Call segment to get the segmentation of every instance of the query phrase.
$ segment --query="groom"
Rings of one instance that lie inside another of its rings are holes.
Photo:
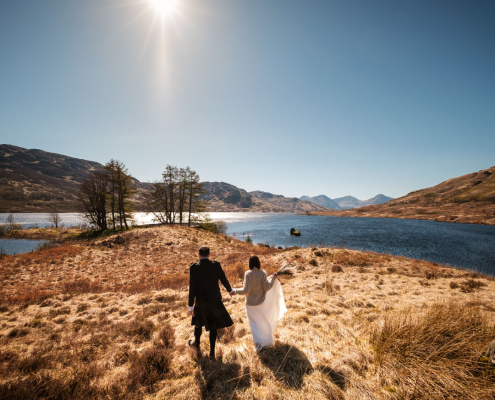
[[[215,359],[215,346],[217,335],[217,329],[225,328],[233,325],[233,322],[223,304],[219,284],[219,280],[232,297],[233,291],[219,262],[209,260],[210,250],[207,246],[202,246],[199,250],[199,261],[190,267],[189,302],[188,300],[189,312],[192,316],[191,325],[195,327],[194,332],[195,340],[189,340],[188,344],[199,350],[200,346],[200,339],[203,325],[206,331],[210,331],[210,359]]]

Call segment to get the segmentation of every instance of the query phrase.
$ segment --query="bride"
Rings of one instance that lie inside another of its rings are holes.
[[[273,333],[276,327],[277,323],[283,316],[287,312],[280,282],[276,274],[267,277],[266,271],[261,270],[260,260],[256,255],[249,258],[249,270],[245,272],[243,287],[242,289],[233,289],[233,294],[246,295],[246,312],[253,338],[254,343],[257,351],[260,351],[264,346],[274,345],[274,337]]]

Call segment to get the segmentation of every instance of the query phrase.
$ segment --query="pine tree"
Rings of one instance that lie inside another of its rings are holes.
[[[136,188],[128,171],[123,162],[111,159],[104,167],[108,174],[109,187],[107,195],[109,201],[112,225],[115,230],[117,223],[120,229],[129,229],[129,221],[133,219],[134,205],[131,199],[132,195],[137,192]]]

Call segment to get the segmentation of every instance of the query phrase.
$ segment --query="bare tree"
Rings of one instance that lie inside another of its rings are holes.
[[[107,211],[106,207],[107,197],[107,189],[108,173],[97,171],[90,174],[80,185],[77,194],[77,201],[81,210],[84,214],[85,219],[91,224],[96,225],[99,229],[103,230],[107,229]]]
[[[188,224],[190,225],[193,220],[195,215],[204,211],[205,207],[203,202],[199,199],[199,195],[203,192],[203,186],[199,181],[199,175],[188,167],[179,169],[175,166],[167,165],[162,175],[162,181],[152,183],[152,190],[145,195],[145,201],[148,211],[154,215],[154,219],[162,223],[176,223],[177,221],[182,224],[184,220],[184,215],[188,212]]]
[[[167,206],[167,215],[169,223],[176,223],[176,214],[178,210],[177,203],[179,202],[180,192],[179,190],[178,169],[176,166],[167,165],[162,175],[163,182],[164,188],[166,192]]]
[[[61,223],[62,219],[59,213],[55,212],[51,213],[50,212],[49,218],[50,222],[52,222],[55,226],[55,227],[57,230],[60,223]]]
[[[164,186],[162,182],[152,182],[152,189],[144,194],[144,199],[146,211],[152,213],[155,221],[165,224],[168,223],[168,202],[166,192]]]
[[[7,217],[7,223],[9,232],[12,232],[15,228],[15,220],[14,216],[12,212],[10,212]]]
[[[227,223],[223,220],[219,220],[215,221],[215,230],[217,234],[226,234],[228,228]]]

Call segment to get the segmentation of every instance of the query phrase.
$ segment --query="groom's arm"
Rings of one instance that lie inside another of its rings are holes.
[[[218,273],[219,279],[225,288],[229,293],[232,293],[233,291],[231,286],[227,278],[226,277],[225,273],[220,264],[219,262],[218,265]]]
[[[190,309],[193,309],[194,305],[194,301],[196,296],[196,283],[192,276],[192,272],[191,269],[193,268],[190,268],[190,272],[189,289],[189,296],[188,301],[189,311],[193,311]]]

